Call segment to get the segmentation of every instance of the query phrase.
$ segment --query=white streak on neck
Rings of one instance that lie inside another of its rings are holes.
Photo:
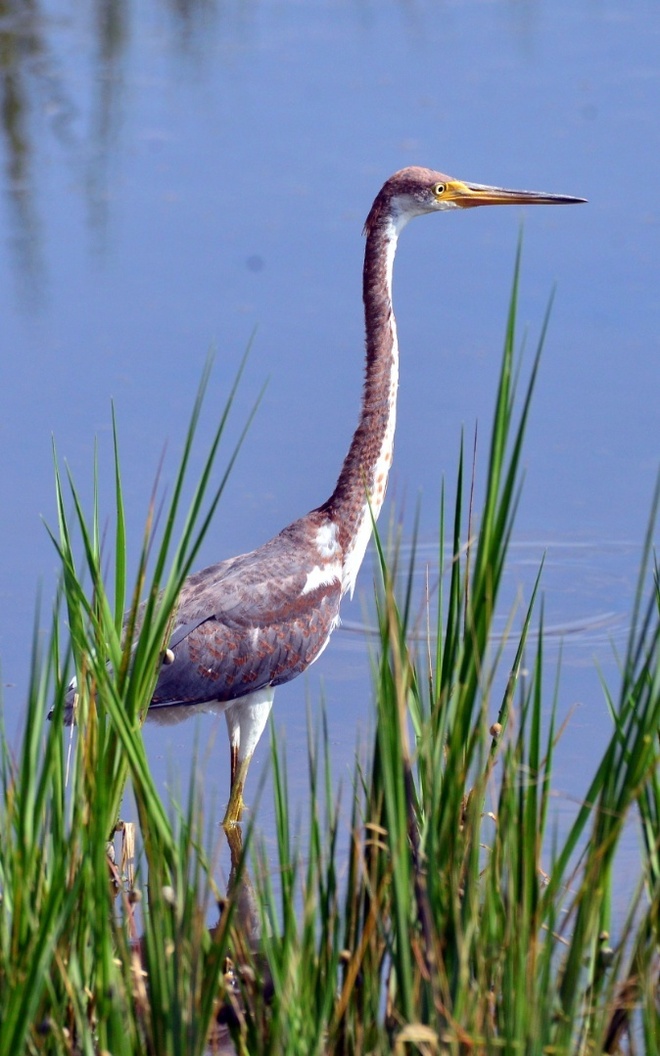
[[[344,556],[342,580],[342,593],[350,592],[352,598],[358,572],[363,560],[372,532],[372,524],[378,517],[384,501],[388,476],[392,461],[396,416],[396,400],[399,377],[399,354],[395,316],[392,309],[390,316],[392,346],[392,362],[390,380],[389,404],[390,412],[374,470],[372,493],[365,497],[365,501],[351,547]],[[386,226],[385,233],[386,242],[385,253],[387,293],[391,304],[393,267],[399,233],[412,215],[393,209]]]

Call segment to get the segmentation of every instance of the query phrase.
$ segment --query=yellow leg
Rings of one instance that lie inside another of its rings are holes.
[[[229,800],[222,825],[226,829],[240,823],[244,807],[243,792],[250,761],[251,755],[239,762],[232,749],[231,768],[232,780]]]
[[[239,745],[232,743],[230,746],[230,788],[233,787],[236,777],[239,760]]]
[[[229,705],[225,711],[230,745],[230,771],[231,783],[230,796],[222,826],[226,829],[239,823],[244,809],[243,793],[249,765],[271,709],[274,691],[271,686],[241,698]]]
[[[242,864],[243,848],[243,835],[241,825],[230,825],[225,830],[225,834],[230,851],[231,867],[230,878],[228,884],[228,893],[231,891],[233,882],[232,878]]]

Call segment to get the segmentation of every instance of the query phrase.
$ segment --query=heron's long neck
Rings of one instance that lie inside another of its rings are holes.
[[[399,369],[396,326],[392,306],[392,268],[400,226],[392,216],[385,215],[368,230],[364,262],[363,283],[366,335],[366,370],[359,423],[342,467],[334,492],[323,508],[330,514],[337,527],[344,557],[343,590],[352,590],[371,534],[371,518],[378,516],[383,502],[392,459]]]

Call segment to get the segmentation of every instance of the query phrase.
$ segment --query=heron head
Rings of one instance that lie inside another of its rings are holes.
[[[397,233],[410,219],[427,213],[452,209],[462,209],[485,205],[574,204],[586,201],[580,198],[534,191],[516,190],[461,181],[438,171],[420,167],[408,167],[397,172],[386,181],[375,201],[365,225],[366,234],[381,222],[394,223]]]

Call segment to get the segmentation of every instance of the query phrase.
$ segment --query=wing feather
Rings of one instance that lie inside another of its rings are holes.
[[[317,546],[309,547],[309,529],[303,534],[304,518],[257,550],[210,567],[188,578],[182,590],[169,646],[174,654],[174,661],[162,666],[151,706],[201,703],[211,701],[230,701],[264,687],[282,685],[306,669],[321,653],[338,621],[341,592],[341,561],[339,551],[320,557]],[[314,569],[313,589],[309,589],[310,569]],[[326,563],[318,573],[322,559]]]

